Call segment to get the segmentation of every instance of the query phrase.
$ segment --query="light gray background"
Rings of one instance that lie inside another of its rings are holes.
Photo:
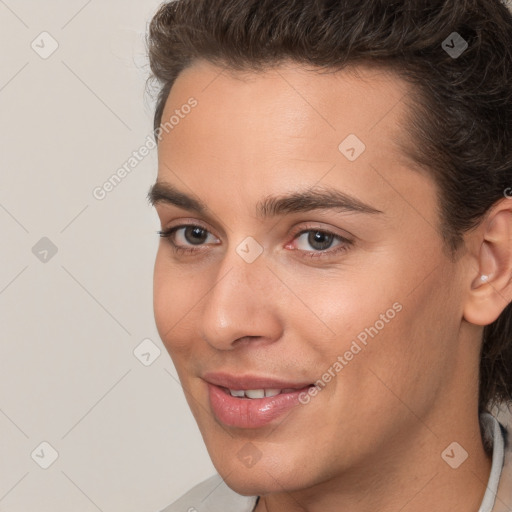
[[[101,201],[93,198],[93,188],[100,186],[142,146],[151,132],[153,104],[144,90],[148,72],[144,42],[146,26],[160,2],[156,0],[58,0],[44,1],[0,0],[0,263],[0,511],[19,512],[99,511],[156,512],[214,471],[177,379],[172,363],[158,337],[152,312],[152,273],[160,226],[156,215],[144,198],[157,173],[156,149],[140,162],[122,182]],[[144,366],[132,352],[147,337],[161,350],[161,355],[149,366]],[[44,263],[31,250],[42,237],[48,237],[59,251]],[[52,455],[44,446],[31,454],[45,440],[59,453],[56,461],[46,470],[37,465]],[[34,40],[39,51],[51,49],[51,41],[42,32],[47,31],[60,46],[45,60],[30,47]]]
[[[156,215],[144,198],[156,175],[156,154],[154,150],[101,202],[91,194],[138,150],[151,132],[153,103],[143,92],[148,71],[144,43],[145,28],[160,2],[156,0],[46,0],[0,0],[0,235],[0,511],[17,512],[103,511],[156,512],[214,472],[196,425],[188,409],[171,362],[157,335],[152,312],[152,273],[159,225]],[[134,350],[146,338],[162,352],[148,367],[135,357]],[[31,250],[44,237],[49,238],[59,251],[43,263]],[[52,40],[40,34],[46,30],[58,44],[56,52],[44,59],[39,55],[51,49]],[[47,470],[39,466],[51,458],[51,450],[41,442],[48,442],[59,456]]]

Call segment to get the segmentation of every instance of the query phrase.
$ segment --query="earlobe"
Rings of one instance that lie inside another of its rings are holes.
[[[483,230],[477,230],[475,236],[480,236],[480,248],[478,258],[478,268],[474,268],[471,278],[471,282],[464,308],[464,319],[471,323],[483,326],[493,323],[500,315],[503,310],[512,299],[512,216],[510,200],[506,199],[497,204],[491,211],[482,226]]]

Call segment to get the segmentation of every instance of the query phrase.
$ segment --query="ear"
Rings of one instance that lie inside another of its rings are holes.
[[[469,276],[468,294],[464,306],[464,318],[470,323],[483,326],[493,323],[512,299],[512,200],[507,198],[501,200],[493,206],[480,226],[474,231],[472,243],[476,244],[477,266],[473,265]]]

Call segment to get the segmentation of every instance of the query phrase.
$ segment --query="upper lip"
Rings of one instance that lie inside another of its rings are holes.
[[[203,380],[215,385],[233,390],[275,389],[289,389],[287,388],[301,389],[311,385],[311,382],[304,382],[278,379],[253,375],[236,375],[218,372],[208,372],[203,375]]]

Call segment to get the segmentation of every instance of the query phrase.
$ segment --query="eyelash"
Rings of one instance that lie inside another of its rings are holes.
[[[353,245],[352,241],[327,230],[322,230],[317,227],[305,226],[305,229],[296,232],[293,236],[293,240],[305,233],[314,232],[318,232],[328,236],[331,235],[342,243],[333,249],[328,249],[320,251],[306,251],[295,249],[297,251],[301,253],[301,257],[313,259],[331,257],[342,253],[348,250]],[[167,238],[174,252],[178,254],[191,255],[196,254],[203,249],[185,247],[175,244],[172,240],[174,233],[180,229],[191,227],[195,228],[199,228],[211,234],[207,229],[202,226],[195,224],[185,224],[172,227],[167,230],[157,231],[158,235],[163,238]]]

